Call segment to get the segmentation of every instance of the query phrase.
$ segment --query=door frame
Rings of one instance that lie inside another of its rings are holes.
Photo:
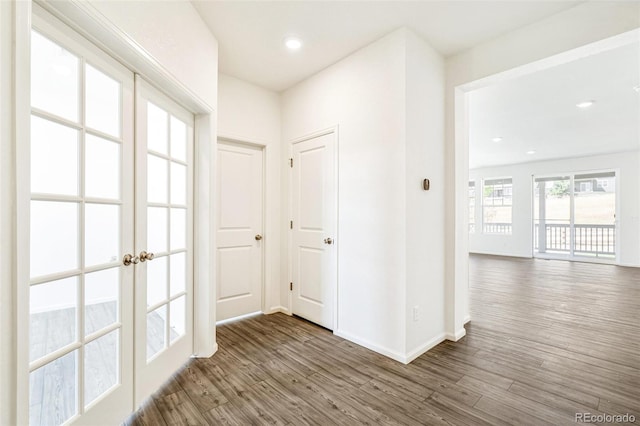
[[[225,136],[218,136],[216,142],[216,151],[218,150],[220,143],[226,144],[243,146],[261,150],[262,154],[262,196],[261,203],[262,211],[261,218],[262,234],[266,243],[262,245],[261,262],[261,278],[260,282],[261,290],[261,300],[260,309],[263,314],[268,312],[267,303],[267,283],[266,266],[267,252],[270,251],[270,244],[267,243],[270,238],[268,223],[266,215],[267,195],[267,155],[268,146],[263,143]],[[214,225],[214,231],[217,231],[217,216]],[[232,319],[222,320],[215,324],[221,324]],[[214,252],[217,256],[217,243]],[[217,306],[217,292],[215,296]],[[216,198],[215,201],[217,204],[218,199]],[[217,171],[217,163],[216,165],[216,173]],[[216,197],[219,195],[216,192]]]
[[[335,266],[334,288],[333,301],[334,306],[333,331],[334,335],[339,329],[339,298],[338,294],[339,288],[339,244],[340,240],[339,211],[339,124],[334,126],[319,130],[291,140],[288,145],[286,166],[288,175],[287,182],[288,186],[287,203],[287,209],[288,219],[286,220],[287,242],[287,281],[286,285],[293,281],[293,233],[289,226],[289,222],[293,217],[293,169],[290,165],[289,160],[293,158],[293,145],[326,135],[333,134],[334,152],[333,156],[335,189],[334,200],[335,210],[333,214],[335,223],[335,236],[334,238],[336,242],[332,262]],[[294,316],[293,307],[293,295],[291,290],[287,290],[287,308],[289,313]]]
[[[215,327],[215,261],[210,258],[215,249],[214,175],[216,160],[216,110],[184,84],[119,27],[115,25],[88,2],[51,2],[37,0],[10,3],[11,7],[2,6],[2,35],[11,34],[13,41],[12,47],[14,60],[8,74],[13,77],[11,105],[13,138],[6,141],[2,132],[2,153],[8,152],[11,157],[6,159],[12,166],[3,171],[3,183],[6,171],[10,176],[6,183],[16,184],[13,193],[2,192],[2,205],[14,205],[16,209],[2,216],[2,234],[11,237],[7,242],[3,240],[2,249],[9,256],[3,257],[2,265],[12,272],[11,300],[6,314],[16,319],[11,323],[2,323],[3,341],[12,343],[3,353],[7,353],[8,374],[0,377],[0,397],[10,403],[8,409],[3,411],[1,419],[9,424],[28,424],[29,392],[29,366],[20,360],[28,359],[29,344],[26,340],[18,337],[28,335],[29,287],[17,284],[29,281],[29,269],[27,264],[18,260],[29,256],[29,225],[29,153],[28,145],[17,142],[30,139],[30,60],[32,19],[34,4],[52,15],[72,30],[133,72],[143,75],[154,86],[163,87],[163,92],[194,114],[194,233],[203,237],[194,240],[194,357],[211,357],[217,350]],[[4,27],[5,21],[10,22],[10,26]]]
[[[454,234],[447,239],[452,243],[452,248],[447,255],[453,257],[449,271],[451,282],[447,284],[448,290],[448,305],[450,313],[447,319],[447,332],[457,340],[465,335],[464,325],[471,320],[469,308],[469,255],[468,202],[467,196],[469,176],[469,118],[468,114],[469,92],[544,70],[588,56],[636,42],[640,34],[640,29],[635,29],[602,39],[552,55],[475,79],[457,84],[451,88],[447,86],[446,90],[450,90],[451,105],[447,114],[452,113],[452,127],[446,129],[446,143],[452,142],[452,151],[446,166],[453,165],[452,180],[451,185],[454,189],[451,201],[448,201],[448,208],[453,208],[453,225],[451,230]]]

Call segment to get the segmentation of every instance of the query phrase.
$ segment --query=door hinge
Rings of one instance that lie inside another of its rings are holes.
[[[289,159],[290,167],[293,168],[293,158],[291,158]]]
[[[294,290],[293,289],[293,284],[294,283],[290,282],[290,291]]]
[[[291,219],[290,224],[290,229],[293,229],[293,222]]]

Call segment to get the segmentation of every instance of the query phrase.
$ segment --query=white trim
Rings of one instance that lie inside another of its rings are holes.
[[[35,0],[36,3],[70,27],[131,70],[139,74],[146,80],[174,99],[184,107],[194,113],[213,113],[213,108],[182,83],[172,74],[151,54],[132,38],[115,25],[93,6],[90,2],[78,0],[56,1]]]
[[[14,135],[15,123],[14,109],[15,95],[14,84],[15,78],[13,57],[14,53],[14,44],[15,2],[0,1],[0,109],[2,113],[0,117],[0,360],[0,411],[0,424],[16,424],[16,398],[15,387],[16,373],[15,366],[17,361],[14,344],[16,335],[15,312],[15,284],[16,280],[15,261],[16,237],[15,230],[16,218],[14,204],[15,178],[15,152]]]
[[[471,319],[470,315],[466,315],[463,320],[463,322],[465,325],[471,321]],[[466,334],[466,331],[465,332]]]
[[[216,326],[218,326],[243,320],[246,319],[256,317],[263,315],[263,311],[258,311],[250,313],[241,315],[235,317],[222,320],[216,322]]]
[[[456,342],[466,335],[466,328],[462,327],[454,333],[445,333],[446,340],[450,340],[451,341]]]
[[[293,315],[289,309],[283,306],[274,306],[269,309],[266,313],[266,314],[271,315],[269,314],[282,313],[291,316]]]
[[[437,335],[417,348],[413,350],[406,354],[405,360],[404,364],[408,364],[434,347],[446,340],[452,340],[448,334],[443,332]]]
[[[371,342],[365,339],[362,339],[342,330],[336,329],[334,331],[334,335],[350,341],[373,351],[388,357],[394,360],[402,363],[407,365],[407,356],[398,352],[379,345]]]
[[[14,284],[15,322],[16,378],[15,389],[16,393],[15,424],[28,424],[29,392],[29,364],[23,360],[29,360],[29,287],[30,273],[28,261],[17,261],[30,258],[29,244],[30,230],[30,143],[18,143],[18,141],[30,141],[30,124],[31,98],[30,81],[31,21],[32,13],[31,2],[14,2],[15,12],[15,49],[14,53],[15,69],[14,83],[15,107],[14,149],[15,155],[15,180],[16,222],[15,235],[16,239],[14,265],[16,272]]]

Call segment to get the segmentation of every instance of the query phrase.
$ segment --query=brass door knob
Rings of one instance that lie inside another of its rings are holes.
[[[331,238],[325,238],[324,241],[325,244],[333,244],[333,239]]]
[[[141,262],[144,262],[148,260],[150,261],[154,259],[155,256],[154,253],[143,251],[140,252],[139,258]]]
[[[130,254],[125,254],[123,258],[123,264],[126,266],[128,266],[132,264],[138,264],[140,259],[139,258],[138,256],[134,256]]]
[[[258,234],[254,236],[255,240],[259,241],[263,239],[263,236],[259,234]]]

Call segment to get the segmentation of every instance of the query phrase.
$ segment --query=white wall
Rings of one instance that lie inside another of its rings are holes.
[[[191,3],[185,0],[156,2],[140,1],[91,1],[92,5],[109,20],[140,45],[178,80],[193,92],[197,94],[211,106],[215,108],[217,100],[218,47],[217,41]]]
[[[444,61],[440,54],[409,30],[406,34],[406,182],[406,277],[407,283],[405,316],[407,324],[406,351],[410,358],[421,353],[431,345],[442,340],[444,329],[445,282],[444,277],[444,202],[445,192],[444,167]],[[430,189],[427,193],[422,187],[423,178],[430,179]],[[413,308],[418,306],[418,321],[414,320]]]
[[[281,206],[281,180],[282,160],[280,95],[231,76],[220,74],[218,81],[218,137],[265,146],[266,161],[265,202],[265,223],[264,238],[266,254],[265,259],[265,304],[266,312],[273,312],[282,309],[281,288],[286,278],[281,278],[280,258],[282,225]]]
[[[461,142],[464,138],[465,129],[456,126],[456,107],[461,117],[465,114],[461,95],[456,96],[455,88],[468,83],[610,37],[640,27],[640,4],[636,2],[587,2],[530,25],[509,33],[457,55],[446,59],[446,168],[447,195],[446,248],[447,306],[447,331],[457,330],[469,316],[468,295],[468,265],[465,252],[467,248],[466,233],[461,227],[465,222],[466,190],[468,172],[468,150],[461,143],[456,147],[456,131]],[[456,193],[456,181],[463,192]]]
[[[406,30],[401,28],[283,93],[283,140],[287,151],[292,140],[330,127],[339,126],[338,154],[339,158],[338,267],[338,315],[337,334],[396,359],[407,361],[409,352],[443,336],[443,260],[437,252],[443,248],[442,234],[437,228],[444,221],[442,208],[443,188],[442,90],[443,60],[428,45]],[[407,342],[408,314],[407,299],[409,291],[421,306],[422,318],[419,324],[411,324],[410,351]],[[426,193],[420,189],[424,176],[434,180],[434,191]],[[435,228],[423,224],[419,218],[433,219]],[[288,194],[288,179],[283,178],[284,194]]]
[[[533,196],[532,175],[544,175],[556,173],[564,173],[601,170],[617,170],[618,203],[619,209],[616,216],[618,223],[617,235],[620,245],[620,264],[628,266],[640,266],[640,191],[640,151],[593,156],[477,169],[470,170],[469,178],[479,185],[480,179],[507,176],[513,176],[513,235],[488,235],[478,232],[469,235],[469,252],[525,257],[532,257],[533,238],[531,228],[533,218],[532,203]],[[476,210],[476,229],[480,230],[481,207]]]
[[[404,326],[405,322],[406,243],[405,190],[405,35],[403,31],[397,31],[370,45],[283,93],[283,142],[287,153],[291,141],[309,134],[338,125],[339,129],[338,155],[339,163],[338,235],[336,239],[338,247],[338,323],[335,331],[388,354],[403,354],[405,346]],[[284,194],[288,194],[288,179],[283,179],[285,186]]]

